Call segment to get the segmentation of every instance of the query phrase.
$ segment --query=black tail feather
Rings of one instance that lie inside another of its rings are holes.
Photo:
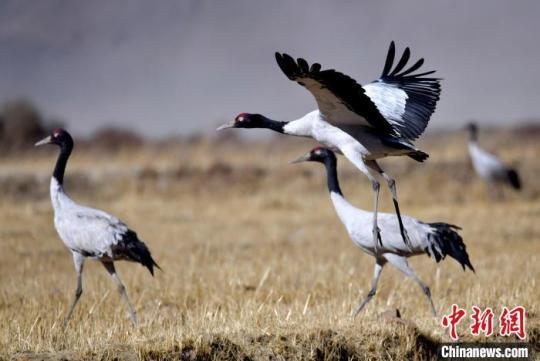
[[[408,154],[407,154],[409,157],[419,162],[422,162],[428,159],[429,155],[426,153],[419,150],[416,151]]]
[[[136,253],[139,259],[135,260],[140,263],[148,269],[152,276],[154,276],[154,265],[157,269],[162,270],[152,257],[150,252],[146,245],[143,242],[139,241],[136,247]]]
[[[428,154],[420,150],[415,149],[412,145],[408,143],[394,137],[386,136],[381,136],[380,139],[383,144],[390,147],[401,150],[405,150],[408,152],[404,153],[411,158],[419,162],[425,161],[429,156]]]
[[[516,170],[512,169],[508,169],[507,174],[509,181],[511,185],[514,189],[519,190],[521,189],[521,182],[518,174]]]
[[[153,259],[149,250],[145,244],[139,240],[137,235],[134,231],[128,230],[123,236],[123,237],[112,249],[114,258],[123,259],[140,263],[148,269],[152,276],[154,276],[154,266],[161,270],[158,264]]]
[[[150,252],[143,242],[139,243],[143,246],[146,252],[143,253],[140,261],[139,262],[148,269],[152,276],[154,276],[154,267],[155,267],[160,270],[161,270],[160,266],[158,265],[152,257]]]
[[[456,231],[462,228],[457,226],[445,223],[430,223],[429,225],[435,230],[429,234],[428,239],[430,244],[426,251],[429,255],[434,257],[437,263],[438,262],[446,257],[447,255],[459,262],[463,269],[467,267],[475,273],[475,270],[471,263],[462,238]]]

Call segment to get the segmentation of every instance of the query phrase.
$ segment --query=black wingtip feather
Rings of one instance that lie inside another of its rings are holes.
[[[327,89],[346,107],[351,111],[360,115],[365,118],[367,122],[380,131],[386,133],[392,133],[393,130],[388,122],[382,115],[373,102],[365,93],[365,89],[352,78],[333,69],[329,69],[321,70],[321,64],[315,63],[310,67],[306,60],[299,58],[295,60],[287,54],[282,54],[276,53],[276,60],[283,73],[291,80],[311,90],[301,78],[307,78],[311,79],[318,83],[321,89]],[[313,95],[317,98],[317,94]]]
[[[401,58],[400,60],[390,75],[390,76],[394,76],[399,73],[407,63],[410,57],[410,49],[407,47],[403,53]]]
[[[297,69],[297,65],[294,59],[289,55],[285,53],[279,54],[277,51],[275,55],[278,65],[282,71],[290,80],[294,80],[297,75],[298,70]]]
[[[435,72],[435,70],[423,73],[407,75],[411,73],[419,69],[423,64],[425,59],[420,58],[416,63],[407,69],[403,70],[406,66],[410,58],[411,52],[409,47],[406,47],[398,63],[392,71],[393,62],[395,57],[395,45],[393,41],[392,41],[389,48],[386,59],[384,68],[380,78],[382,79],[386,78],[389,80],[395,80],[404,79],[420,81],[428,79],[417,79],[420,77],[426,75],[431,74]],[[435,80],[441,80],[439,79],[432,79]],[[407,77],[404,76],[409,75]]]
[[[392,67],[395,55],[395,45],[394,41],[391,41],[388,51],[387,56],[383,70],[382,75],[383,76],[384,76],[388,75]]]
[[[433,70],[414,74],[424,65],[424,58],[418,60],[411,66],[407,68],[407,63],[409,62],[411,54],[410,48],[406,48],[394,69],[392,69],[395,55],[395,46],[392,40],[387,56],[382,76],[373,83],[381,82],[403,90],[408,96],[405,106],[405,110],[403,114],[393,121],[392,127],[395,134],[399,137],[412,141],[418,138],[424,131],[435,109],[440,96],[441,88],[440,84],[441,78],[429,77],[425,77],[436,72]]]
[[[301,71],[304,73],[309,73],[309,66],[306,60],[302,58],[298,58],[297,61],[298,66],[299,66]]]
[[[410,73],[415,71],[420,68],[423,64],[424,62],[424,58],[421,58],[411,67],[407,70],[401,73],[401,76],[404,76]]]
[[[321,69],[321,65],[318,63],[313,63],[311,66],[310,70],[308,71],[311,73],[316,73],[320,72]]]

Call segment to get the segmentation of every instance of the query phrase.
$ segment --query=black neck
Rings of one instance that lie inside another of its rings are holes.
[[[53,176],[61,186],[63,183],[64,174],[68,159],[70,155],[73,148],[73,144],[68,142],[69,143],[62,143],[60,146],[60,151],[53,174]]]
[[[333,192],[343,196],[339,183],[337,173],[337,160],[334,158],[326,158],[324,163],[326,168],[327,174],[327,183],[329,192]]]
[[[469,137],[470,141],[475,142],[477,141],[478,137],[478,131],[475,129],[470,129],[469,132]]]
[[[261,128],[264,128],[272,130],[280,133],[284,133],[284,127],[287,123],[288,122],[277,121],[264,117],[262,117],[261,126]]]

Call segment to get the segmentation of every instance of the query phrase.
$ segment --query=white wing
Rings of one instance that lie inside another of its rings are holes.
[[[440,96],[440,78],[424,77],[435,72],[433,71],[411,74],[423,65],[424,60],[420,59],[408,69],[403,70],[410,57],[410,51],[407,47],[396,67],[392,70],[395,52],[395,44],[391,42],[382,75],[379,79],[363,87],[367,96],[373,101],[383,116],[388,121],[395,132],[402,138],[411,141],[423,133],[435,108]]]

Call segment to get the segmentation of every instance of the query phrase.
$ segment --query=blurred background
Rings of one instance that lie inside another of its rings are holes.
[[[230,119],[240,112],[259,112],[284,120],[295,119],[316,106],[309,93],[287,80],[275,64],[274,51],[281,51],[340,70],[364,84],[377,78],[382,70],[389,42],[395,40],[399,51],[408,45],[412,50],[412,58],[425,57],[427,69],[436,69],[444,79],[442,97],[427,130],[458,129],[466,120],[475,119],[486,125],[505,125],[535,122],[540,115],[537,105],[540,74],[537,69],[540,52],[538,45],[540,2],[533,0],[525,0],[517,3],[500,0],[473,1],[338,1],[263,1],[235,0],[225,2],[196,0],[150,2],[141,0],[74,2],[55,0],[35,2],[4,0],[0,2],[0,62],[4,74],[0,83],[0,99],[3,103],[22,98],[32,103],[47,120],[62,122],[76,136],[89,136],[102,127],[123,127],[153,139],[172,135],[211,134],[218,123]]]

